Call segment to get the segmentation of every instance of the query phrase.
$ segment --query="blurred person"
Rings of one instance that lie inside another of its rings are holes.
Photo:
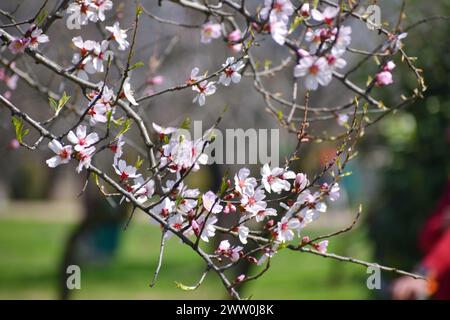
[[[392,295],[393,299],[401,300],[424,299],[430,298],[444,300],[450,300],[450,175],[445,191],[439,202],[434,212],[426,222],[420,234],[419,243],[420,247],[424,254],[424,257],[415,271],[417,273],[426,276],[427,281],[415,279],[408,277],[402,277],[396,280],[392,287]]]

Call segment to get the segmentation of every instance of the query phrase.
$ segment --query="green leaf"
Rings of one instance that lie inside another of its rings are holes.
[[[197,286],[187,286],[179,282],[175,281],[176,287],[184,291],[192,291],[197,289]]]
[[[186,117],[180,125],[181,130],[182,129],[189,130],[191,124],[191,120],[188,116],[187,119]]]
[[[279,121],[282,121],[283,117],[283,115],[282,111],[279,110],[277,113],[277,117]]]
[[[302,22],[304,19],[304,18],[300,16],[296,16],[294,20],[290,27],[290,28],[288,33],[290,34],[295,31]]]
[[[144,161],[144,159],[141,159],[139,155],[138,158],[135,163],[134,166],[135,167],[138,169],[141,167]]]
[[[54,110],[57,115],[60,111],[67,103],[70,99],[71,97],[67,95],[65,91],[64,90],[63,96],[57,101],[54,99],[50,97],[49,96],[49,101],[51,106]]]
[[[49,14],[47,10],[45,9],[43,9],[36,18],[34,22],[35,25],[39,26],[43,25],[42,24],[45,20]]]
[[[142,61],[138,61],[140,62],[137,62],[129,68],[129,71],[139,68],[145,65]]]
[[[228,186],[227,179],[228,181],[227,174],[225,174],[222,178],[220,189],[220,193],[218,194],[222,195],[225,194],[226,189],[227,191]]]
[[[136,16],[139,17],[143,12],[143,8],[141,6],[137,6],[136,9]]]
[[[130,129],[132,124],[132,120],[129,118],[127,118],[123,124],[121,130],[119,132],[116,136],[116,138],[125,133]]]
[[[110,129],[112,116],[113,111],[111,108],[107,113],[107,129]]]
[[[17,140],[22,144],[23,142],[23,138],[29,133],[29,129],[24,129],[23,119],[16,116],[13,116],[12,118],[12,122],[15,128],[16,136]]]

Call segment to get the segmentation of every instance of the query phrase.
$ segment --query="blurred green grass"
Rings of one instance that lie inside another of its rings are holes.
[[[120,247],[113,261],[107,265],[82,266],[81,279],[81,290],[74,290],[72,298],[79,299],[221,299],[227,296],[217,276],[211,273],[200,288],[195,291],[186,292],[176,288],[175,281],[188,285],[194,284],[199,278],[203,269],[200,259],[176,239],[171,239],[167,244],[163,264],[156,287],[152,288],[148,286],[156,266],[159,249],[160,234],[158,228],[148,224],[135,222],[121,236]],[[0,219],[0,299],[57,299],[57,281],[58,269],[68,235],[73,227],[74,223],[17,219],[4,217]],[[271,268],[265,275],[244,288],[242,295],[254,299],[365,299],[370,297],[370,293],[365,284],[367,275],[364,267],[323,258],[303,253],[299,253],[282,250],[272,261]],[[370,260],[371,249],[364,230],[361,227],[330,242],[329,250],[336,253]],[[328,230],[318,230],[314,233],[322,233]],[[258,272],[255,267],[251,272]]]

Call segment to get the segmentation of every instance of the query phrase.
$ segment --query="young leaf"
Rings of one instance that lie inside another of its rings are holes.
[[[44,9],[43,9],[36,18],[34,22],[35,25],[37,26],[41,26],[43,22],[44,22],[48,15],[48,11]]]
[[[180,128],[183,129],[188,130],[191,124],[191,120],[188,116],[187,119],[186,117],[180,125]]]
[[[23,142],[23,138],[29,133],[29,129],[24,129],[23,119],[16,116],[13,116],[12,118],[12,122],[15,128],[16,136],[17,140],[22,144]]]
[[[139,68],[145,65],[144,64],[142,61],[138,61],[140,62],[137,62],[129,68],[129,71]]]
[[[117,135],[116,134],[116,138],[125,133],[131,128],[132,120],[129,118],[127,118],[123,124],[121,129]]]

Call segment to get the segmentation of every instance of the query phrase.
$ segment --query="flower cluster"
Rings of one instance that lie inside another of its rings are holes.
[[[89,22],[105,21],[105,11],[111,10],[113,6],[113,2],[110,0],[77,0],[70,3],[67,9],[67,13],[76,17],[77,21],[82,25],[86,25]]]
[[[199,68],[195,67],[191,72],[190,77],[187,82],[187,84],[192,86],[193,91],[197,92],[197,94],[193,100],[193,104],[194,103],[198,102],[200,106],[204,105],[206,101],[206,97],[214,94],[217,91],[216,82],[212,81],[209,82],[205,79],[204,81],[204,76],[199,76]],[[224,86],[228,86],[232,83],[237,84],[241,81],[242,76],[240,72],[243,68],[245,64],[242,60],[236,61],[234,57],[229,57],[226,61],[222,66],[223,71],[220,74],[219,79],[217,83]]]
[[[338,8],[332,7],[326,7],[322,13],[316,9],[310,10],[310,13],[305,13],[308,8],[302,7],[303,12],[302,15],[308,16],[317,21],[324,22],[324,26],[315,29],[309,28],[306,33],[305,39],[309,44],[309,50],[301,49],[298,50],[299,61],[298,65],[294,68],[294,77],[304,77],[304,85],[307,90],[317,90],[319,85],[326,86],[331,82],[334,70],[346,67],[347,63],[342,57],[345,53],[351,41],[351,35],[352,29],[348,26],[333,27],[334,20],[339,12]]]
[[[178,131],[174,128],[163,128],[156,124],[152,124],[155,130],[165,142],[167,137],[167,143],[161,147],[161,153],[160,168],[168,168],[169,171],[173,173],[185,172],[187,170],[197,171],[201,165],[207,164],[208,156],[203,151],[207,141],[203,138],[193,141],[188,138],[182,131]]]
[[[10,51],[14,54],[23,53],[27,48],[31,50],[37,50],[40,43],[45,43],[49,42],[49,37],[43,33],[42,29],[38,28],[34,23],[25,33],[23,37],[13,39],[10,43],[8,47]]]
[[[105,28],[112,34],[108,39],[98,42],[91,40],[83,40],[81,36],[74,37],[72,40],[73,45],[77,48],[77,52],[73,54],[72,62],[74,65],[75,75],[84,80],[88,80],[88,74],[103,73],[105,69],[103,65],[114,57],[113,52],[109,48],[111,39],[117,42],[119,46],[119,50],[126,50],[129,45],[128,41],[126,40],[127,36],[126,31],[120,29],[119,23],[117,22],[113,25]]]
[[[266,28],[268,32],[269,31],[274,41],[282,46],[285,43],[286,37],[288,34],[288,28],[289,18],[294,12],[294,8],[290,0],[265,0],[264,5],[259,14],[262,20],[269,21]]]
[[[62,164],[67,164],[73,158],[79,161],[76,171],[80,173],[83,168],[88,168],[91,163],[91,161],[96,149],[94,145],[99,141],[98,134],[94,132],[87,135],[86,125],[79,125],[76,130],[76,132],[70,131],[67,136],[67,138],[72,145],[62,145],[60,141],[54,139],[47,145],[56,155],[46,161],[47,165],[52,168],[54,168]]]
[[[394,62],[390,61],[389,61],[383,66],[382,71],[376,74],[375,81],[375,85],[380,87],[389,85],[393,83],[393,77],[391,72],[396,66]]]

